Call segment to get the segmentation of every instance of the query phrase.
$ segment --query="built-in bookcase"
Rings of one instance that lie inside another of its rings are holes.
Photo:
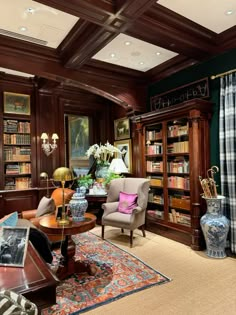
[[[146,216],[146,229],[167,236],[192,246],[192,248],[197,250],[201,248],[203,240],[200,225],[200,218],[203,210],[201,207],[201,191],[199,183],[199,176],[204,176],[209,166],[209,124],[211,109],[211,103],[203,100],[195,100],[184,103],[138,116],[132,120],[135,124],[139,139],[139,151],[143,152],[141,164],[140,168],[142,171],[139,175],[150,179],[150,184],[149,199]]]
[[[15,190],[26,189],[31,188],[31,169],[32,171],[31,162],[31,123],[30,118],[21,118],[17,114],[17,119],[10,118],[5,115],[3,119],[3,150],[4,172],[4,190]]]

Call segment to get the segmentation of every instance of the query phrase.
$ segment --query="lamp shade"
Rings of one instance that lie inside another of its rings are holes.
[[[114,158],[111,162],[109,169],[109,171],[110,171],[116,174],[127,173],[128,173],[128,170],[125,164],[122,159],[118,158]]]
[[[48,174],[46,172],[42,172],[41,174],[40,172],[40,178],[47,179],[48,179]]]
[[[56,169],[53,174],[53,180],[56,181],[72,181],[74,179],[73,176],[72,171],[68,168],[64,167],[60,167]]]
[[[42,133],[41,136],[42,141],[43,140],[47,140],[48,138],[48,137],[47,133]]]
[[[59,138],[57,134],[58,133],[53,133],[52,136],[53,141],[54,140],[58,140]]]

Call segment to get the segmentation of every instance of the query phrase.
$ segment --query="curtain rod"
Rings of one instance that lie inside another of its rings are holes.
[[[211,76],[212,81],[213,80],[219,77],[221,77],[225,75],[230,74],[234,72],[236,72],[236,69],[231,69],[233,70],[230,70],[226,72]]]

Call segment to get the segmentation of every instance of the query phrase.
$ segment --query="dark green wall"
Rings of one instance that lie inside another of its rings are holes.
[[[193,66],[185,70],[179,72],[163,80],[156,82],[149,86],[148,94],[149,98],[156,95],[178,87],[187,84],[204,78],[209,77],[210,100],[214,103],[213,114],[211,122],[210,131],[210,140],[211,146],[210,155],[211,165],[215,165],[220,166],[219,161],[219,140],[218,136],[219,132],[218,127],[219,112],[220,92],[220,79],[211,80],[209,76],[231,70],[236,68],[236,49],[229,52],[218,56],[198,65]],[[150,100],[148,103],[148,107],[150,110]]]

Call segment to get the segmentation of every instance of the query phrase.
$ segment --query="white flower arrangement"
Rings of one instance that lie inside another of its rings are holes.
[[[92,145],[86,152],[86,156],[91,157],[89,156],[94,156],[94,158],[97,162],[97,164],[100,164],[107,165],[110,163],[111,159],[114,155],[116,153],[124,154],[124,152],[122,152],[116,147],[112,145],[107,141],[104,145],[100,144],[101,145],[96,144]]]

